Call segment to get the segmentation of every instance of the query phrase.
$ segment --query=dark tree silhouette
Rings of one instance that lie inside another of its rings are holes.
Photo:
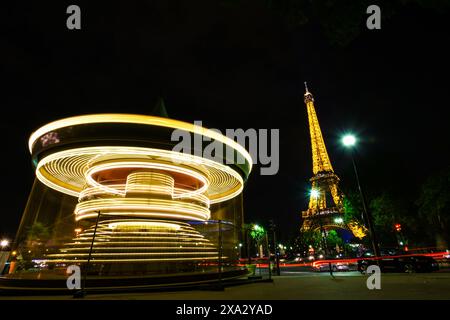
[[[437,174],[429,177],[422,187],[421,193],[417,203],[419,207],[419,214],[422,219],[428,223],[429,231],[433,233],[438,247],[447,247],[449,243],[450,223],[450,166]]]

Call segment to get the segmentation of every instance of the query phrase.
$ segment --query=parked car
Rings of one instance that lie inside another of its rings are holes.
[[[350,271],[350,268],[349,263],[345,262],[332,262],[331,264],[331,268],[333,272],[342,271]],[[313,267],[314,271],[320,272],[325,271],[330,271],[330,263],[319,263],[321,262],[313,264]]]
[[[419,254],[412,254],[408,252],[389,249],[390,250],[381,250],[381,257],[377,259],[370,253],[366,253],[358,262],[358,271],[365,273],[369,265],[379,265],[382,272],[405,272],[409,273],[416,272],[431,272],[439,270],[439,266],[436,260],[430,257]]]

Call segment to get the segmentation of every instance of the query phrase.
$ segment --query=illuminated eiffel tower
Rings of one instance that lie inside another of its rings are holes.
[[[302,212],[303,223],[301,229],[301,231],[323,229],[350,229],[344,222],[343,215],[344,211],[343,204],[343,195],[339,189],[339,177],[335,174],[327,152],[314,105],[314,100],[313,96],[309,91],[305,81],[305,87],[304,102],[306,103],[311,140],[313,171],[313,176],[310,180],[312,185],[308,209]]]

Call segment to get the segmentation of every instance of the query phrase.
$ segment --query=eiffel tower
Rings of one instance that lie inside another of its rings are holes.
[[[339,229],[350,229],[344,222],[343,215],[344,211],[343,202],[343,195],[339,189],[339,177],[335,174],[327,152],[315,109],[313,96],[309,91],[305,81],[305,87],[304,102],[306,103],[311,140],[313,172],[313,176],[310,180],[312,186],[308,209],[302,212],[303,223],[301,227],[301,231],[322,229],[320,230]]]

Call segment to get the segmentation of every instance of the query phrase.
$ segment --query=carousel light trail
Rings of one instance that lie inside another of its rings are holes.
[[[217,132],[184,122],[152,116],[121,114],[95,114],[68,118],[52,122],[36,130],[29,139],[29,146],[36,168],[36,177],[47,187],[77,198],[78,202],[73,210],[74,231],[58,250],[52,248],[42,257],[36,258],[32,261],[48,264],[85,263],[89,257],[94,264],[169,262],[178,263],[214,261],[218,259],[218,248],[190,224],[194,221],[206,222],[211,218],[210,205],[233,199],[242,192],[244,182],[251,170],[252,158],[242,146]],[[181,130],[198,135],[206,140],[219,142],[232,149],[236,156],[247,160],[244,164],[230,164],[225,161],[217,161],[199,156],[174,151],[170,138],[172,130]],[[93,242],[95,223],[101,212],[102,219],[98,223]]]

